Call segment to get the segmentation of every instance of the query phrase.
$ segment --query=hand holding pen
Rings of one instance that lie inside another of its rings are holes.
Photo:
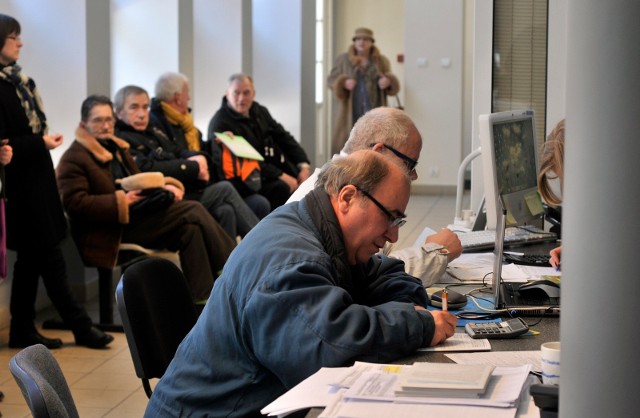
[[[557,247],[550,251],[550,259],[549,261],[552,267],[554,267],[556,271],[560,271],[561,265],[561,255],[562,247]]]

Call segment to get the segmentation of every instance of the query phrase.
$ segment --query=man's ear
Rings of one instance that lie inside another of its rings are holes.
[[[357,189],[352,185],[347,185],[342,188],[338,194],[337,199],[338,209],[341,213],[346,214],[355,203]]]

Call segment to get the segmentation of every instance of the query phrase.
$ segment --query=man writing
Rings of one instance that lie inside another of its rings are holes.
[[[455,332],[456,318],[447,312],[426,310],[426,294],[419,280],[406,274],[401,262],[376,253],[387,241],[396,242],[408,201],[410,180],[405,169],[387,156],[371,151],[361,151],[349,156],[332,160],[321,171],[316,188],[300,201],[283,207],[255,227],[249,240],[242,241],[230,257],[198,323],[181,344],[170,366],[156,387],[144,416],[201,416],[258,417],[261,409],[280,395],[322,367],[346,366],[357,360],[385,362],[405,356],[420,347],[439,344]]]

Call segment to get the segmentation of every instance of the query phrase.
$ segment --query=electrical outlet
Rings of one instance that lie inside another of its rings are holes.
[[[429,169],[429,175],[431,178],[435,178],[439,177],[439,167],[435,166],[431,166]]]

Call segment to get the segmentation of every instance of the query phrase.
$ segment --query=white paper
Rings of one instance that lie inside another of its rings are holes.
[[[471,353],[461,353],[445,354],[446,357],[459,364],[488,364],[496,366],[517,366],[525,364],[530,364],[535,372],[541,372],[541,350],[535,351],[509,351],[493,352]]]
[[[456,332],[455,334],[444,342],[433,347],[429,347],[419,348],[418,351],[486,351],[491,350],[490,342],[486,339],[474,339],[464,332]]]

